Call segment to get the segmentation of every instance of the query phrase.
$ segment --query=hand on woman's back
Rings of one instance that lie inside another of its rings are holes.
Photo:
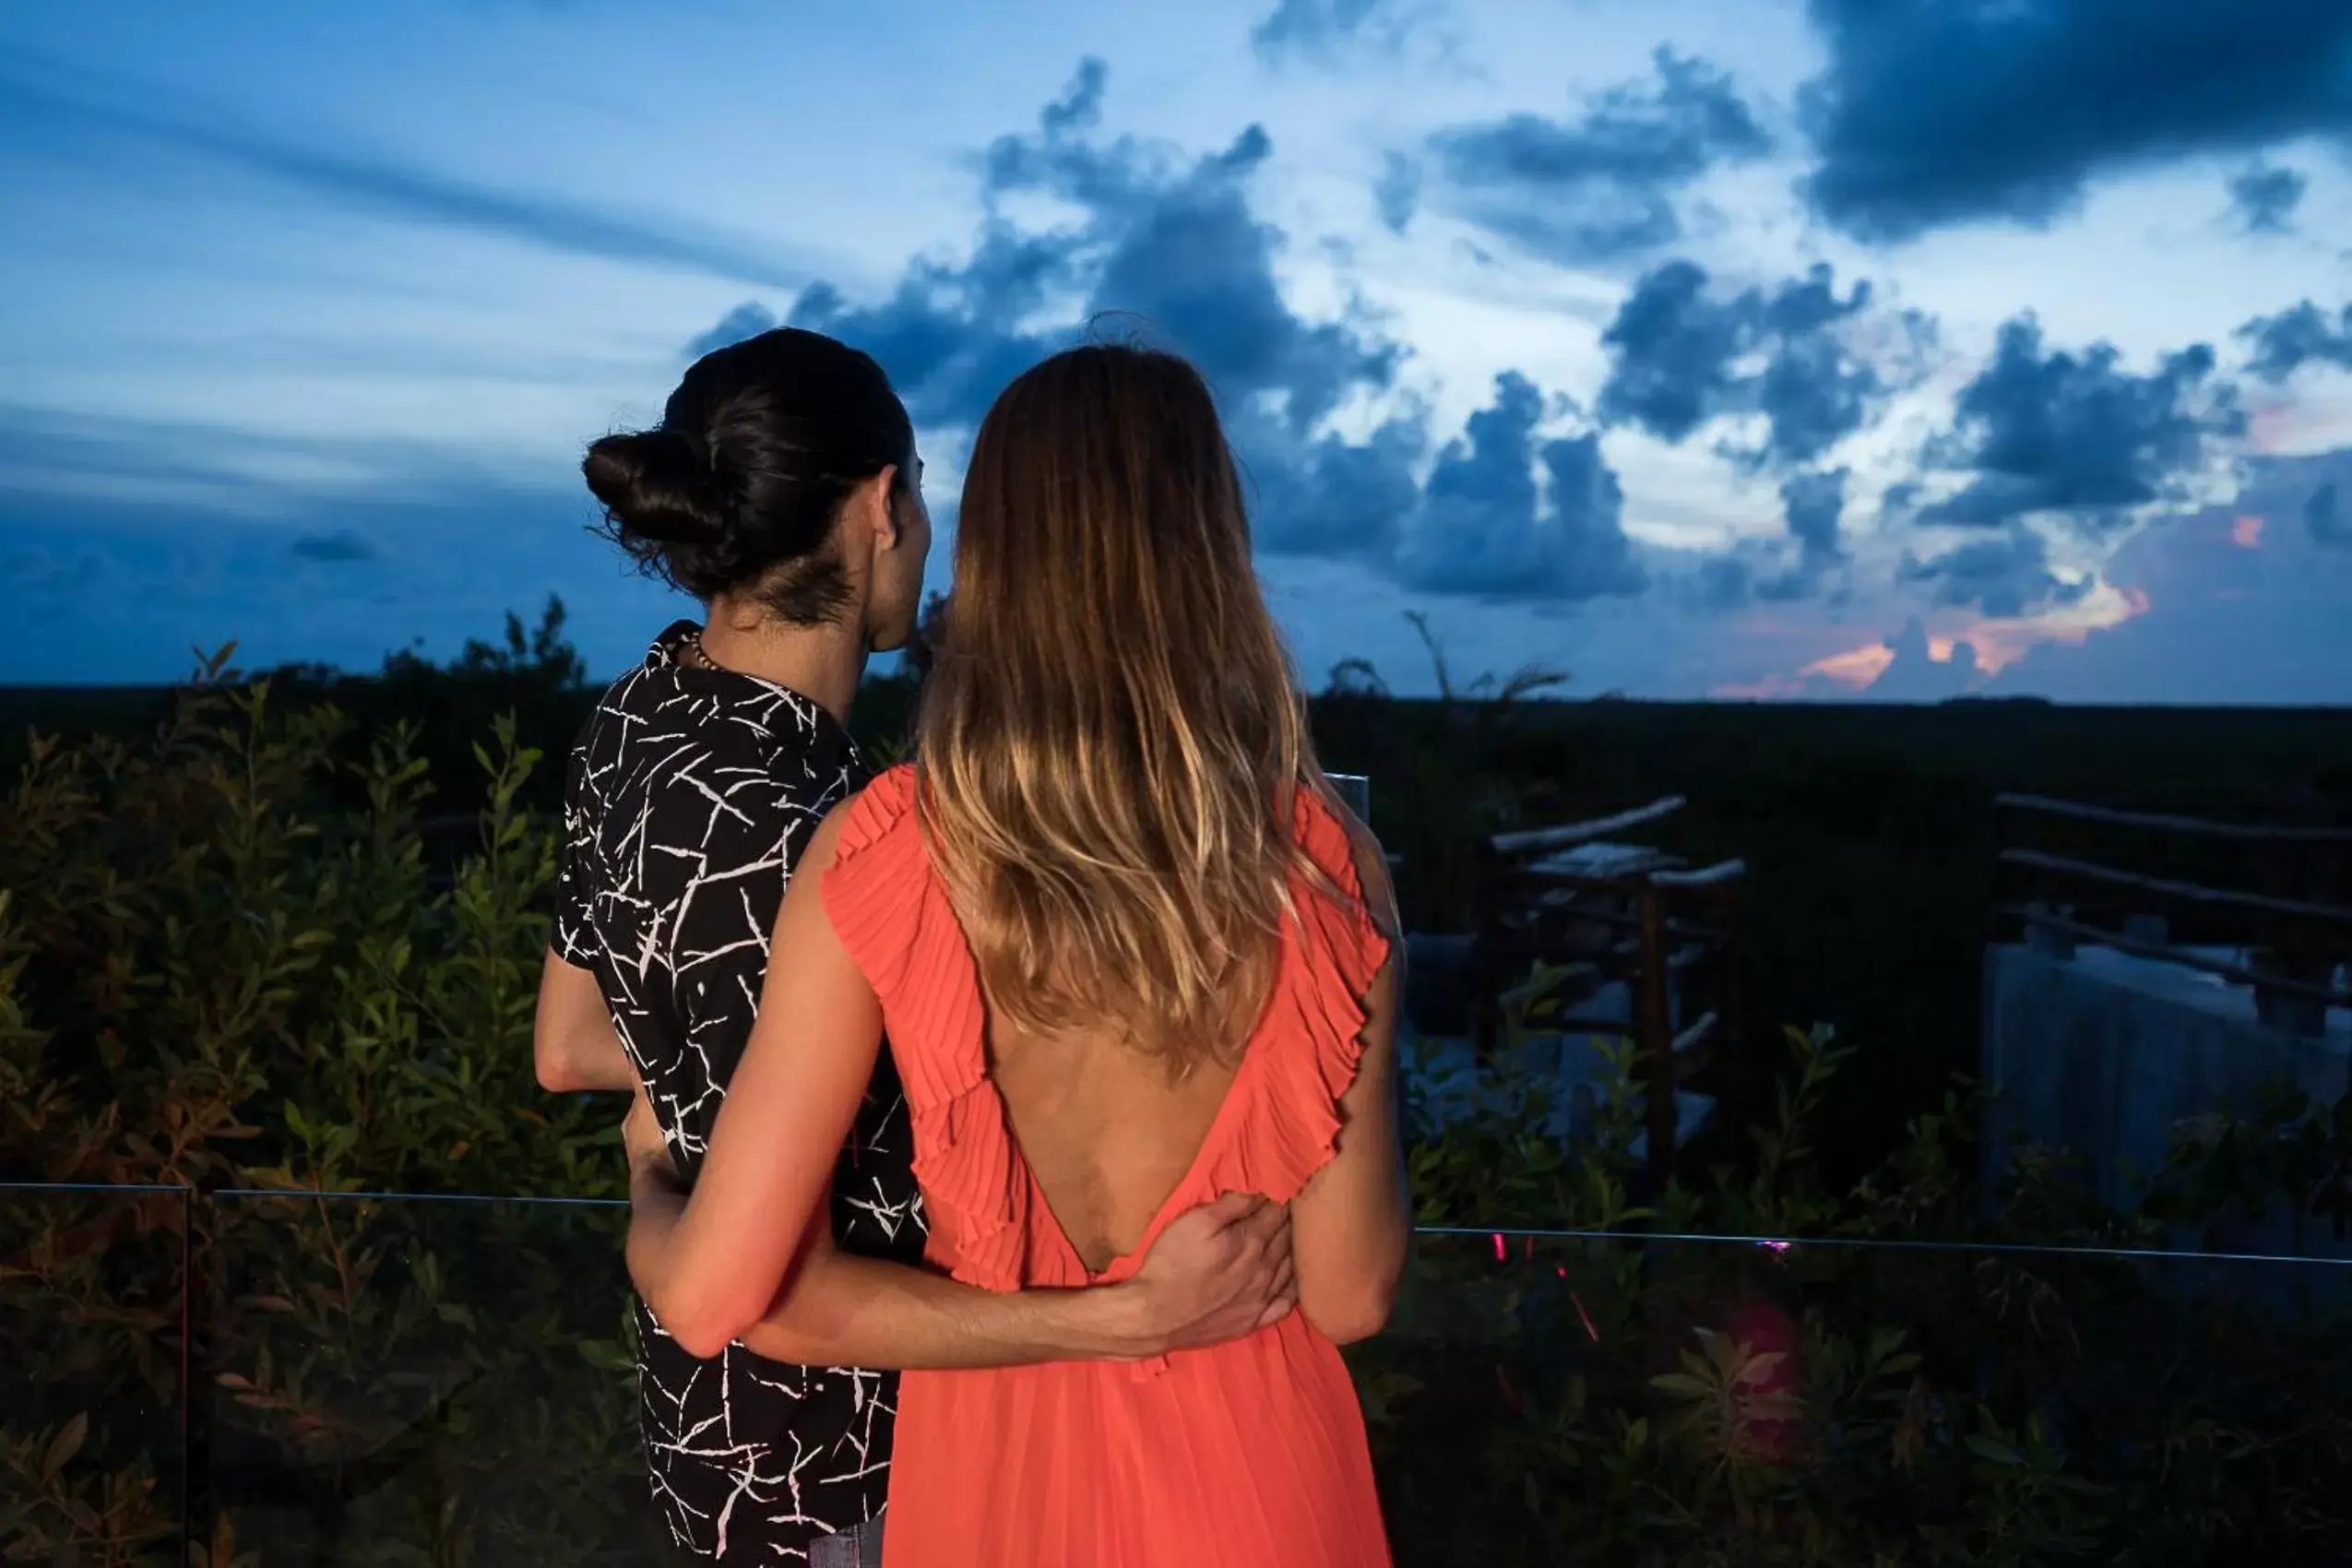
[[[1203,1348],[1240,1337],[1279,1321],[1296,1308],[1297,1297],[1289,1208],[1253,1194],[1228,1194],[1170,1220],[1152,1245],[1132,1282],[1156,1338],[1170,1350]]]

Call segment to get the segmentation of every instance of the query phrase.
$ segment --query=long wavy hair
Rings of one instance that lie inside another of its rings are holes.
[[[919,810],[930,849],[965,928],[991,1010],[1021,1029],[1045,1034],[1107,1027],[1180,1076],[1241,1046],[1271,987],[1296,875],[1324,895],[1339,892],[1305,852],[1293,826],[1301,790],[1317,794],[1348,822],[1315,757],[1301,695],[1257,579],[1237,469],[1207,387],[1191,364],[1165,351],[1119,344],[1081,347],[1050,358],[1016,380],[994,403],[977,434],[964,486],[946,627],[918,719]]]

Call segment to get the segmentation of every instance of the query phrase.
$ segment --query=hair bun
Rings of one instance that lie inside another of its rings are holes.
[[[687,438],[671,429],[604,436],[590,445],[582,467],[587,484],[622,533],[654,541],[701,544],[715,543],[726,536],[733,508],[708,463]]]
[[[605,513],[600,529],[646,572],[707,603],[723,594],[755,591],[766,607],[788,624],[818,625],[837,620],[852,598],[835,537],[843,504],[856,488],[894,465],[910,488],[914,446],[911,422],[878,362],[835,339],[799,328],[778,327],[700,357],[666,400],[659,425],[640,433],[612,433],[587,448],[582,475]]]

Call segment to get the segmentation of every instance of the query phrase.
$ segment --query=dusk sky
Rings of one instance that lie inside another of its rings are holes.
[[[1538,662],[1570,673],[1570,695],[1937,698],[1970,690],[2099,702],[2352,703],[2352,6],[2341,0],[1070,0],[850,6],[540,0],[199,6],[21,0],[0,18],[0,683],[167,681],[232,637],[247,667],[306,659],[367,669],[401,646],[441,657],[560,593],[594,673],[615,674],[681,606],[598,540],[576,463],[594,435],[649,422],[695,352],[782,321],[820,327],[877,355],[915,412],[941,533],[931,581],[947,587],[955,499],[971,429],[1007,379],[1107,313],[1194,357],[1218,390],[1250,481],[1263,576],[1308,684],[1362,656],[1400,693],[1433,689],[1408,611],[1425,613],[1457,677]]]

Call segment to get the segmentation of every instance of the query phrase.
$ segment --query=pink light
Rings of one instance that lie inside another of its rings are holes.
[[[1596,1344],[1599,1343],[1600,1338],[1586,1308],[1579,1296],[1572,1290],[1571,1298],[1583,1325],[1590,1339]]]
[[[1777,1253],[1786,1253],[1791,1243],[1784,1240],[1764,1240],[1758,1242],[1761,1247]]]
[[[1505,1239],[1502,1233],[1493,1233],[1492,1238],[1497,1262],[1507,1262],[1508,1255]]]

